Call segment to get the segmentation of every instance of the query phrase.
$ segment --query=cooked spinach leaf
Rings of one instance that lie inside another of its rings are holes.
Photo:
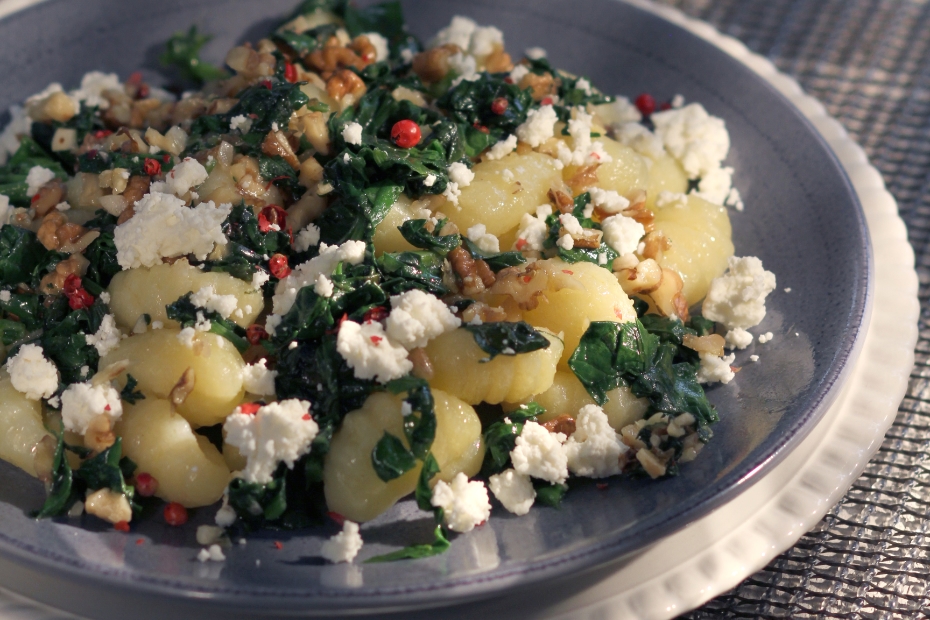
[[[510,453],[515,447],[516,438],[521,434],[525,423],[529,421],[536,421],[546,410],[533,401],[509,413],[502,418],[488,425],[484,433],[486,451],[481,471],[482,475],[487,477],[507,469],[510,462]]]
[[[434,530],[434,541],[428,544],[412,545],[390,553],[373,557],[365,561],[365,563],[374,563],[389,562],[407,559],[419,559],[433,556],[441,554],[448,550],[450,543],[445,535],[442,527],[437,525]]]
[[[198,32],[196,25],[192,25],[189,30],[176,32],[166,43],[166,50],[159,56],[159,60],[163,66],[169,67],[173,66],[179,70],[183,78],[199,84],[203,84],[208,81],[226,77],[228,73],[214,65],[202,61],[199,56],[201,48],[212,39],[212,36]]]
[[[168,318],[178,322],[182,328],[193,327],[203,318],[210,322],[210,332],[223,337],[230,341],[242,354],[249,346],[244,329],[230,320],[223,317],[216,312],[195,306],[191,301],[192,293],[187,293],[176,301],[165,306]]]
[[[461,237],[457,235],[438,235],[445,219],[435,226],[431,233],[427,228],[427,220],[423,219],[405,221],[399,228],[402,237],[417,248],[431,251],[443,256],[461,244]]]
[[[526,322],[506,322],[502,321],[475,325],[464,325],[463,327],[472,333],[478,346],[490,356],[480,361],[489,361],[498,355],[507,355],[511,356],[548,348],[550,343],[546,337]]]
[[[371,456],[371,461],[375,472],[381,480],[387,482],[401,476],[414,468],[417,462],[416,458],[398,437],[386,431],[373,450]]]
[[[136,389],[138,382],[131,374],[127,374],[127,380],[126,384],[120,392],[120,399],[131,404],[136,404],[137,401],[145,399],[144,394]]]

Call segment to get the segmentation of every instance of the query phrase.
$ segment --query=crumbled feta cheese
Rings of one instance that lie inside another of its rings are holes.
[[[507,182],[512,182],[516,179],[512,171],[508,168],[502,172],[502,178]]]
[[[507,510],[516,515],[526,515],[535,501],[536,493],[529,476],[517,473],[514,469],[508,469],[498,474],[493,475],[489,478],[488,485],[493,494]]]
[[[728,329],[741,328],[746,329],[758,325],[765,316],[765,298],[776,287],[776,279],[774,274],[763,269],[761,260],[755,257],[730,257],[727,272],[712,281],[707,295],[703,303],[703,314],[706,318],[721,323]]]
[[[484,224],[477,224],[467,229],[466,235],[469,240],[475,243],[480,251],[491,254],[500,252],[500,247],[499,240],[495,235],[488,233]]]
[[[364,35],[375,49],[376,55],[375,62],[380,62],[389,58],[389,45],[387,39],[377,32],[366,32]]]
[[[320,241],[320,229],[316,224],[310,223],[298,233],[295,239],[294,247],[297,252],[305,252],[312,246],[318,245]]]
[[[82,77],[80,88],[69,93],[72,98],[79,102],[83,101],[88,107],[97,107],[103,109],[109,108],[109,101],[104,95],[104,91],[111,90],[123,91],[123,85],[115,73],[106,74],[99,71],[90,71]]]
[[[671,108],[677,109],[683,107],[685,103],[685,99],[683,95],[679,94],[675,94],[670,102]]]
[[[454,16],[448,26],[438,32],[429,45],[430,49],[444,45],[453,44],[475,56],[482,57],[486,56],[499,46],[503,47],[503,33],[494,26],[484,27],[478,26],[474,20],[461,16]]]
[[[71,209],[71,207],[69,203],[65,201],[63,201],[55,205],[55,209],[59,211],[67,211]]]
[[[206,319],[202,312],[197,311],[196,316],[196,321],[194,325],[194,330],[201,332],[206,332],[210,331],[212,327],[212,323],[210,320]]]
[[[573,107],[572,116],[568,123],[568,131],[572,139],[572,150],[562,141],[558,141],[556,157],[564,165],[581,165],[594,162],[599,163],[609,163],[613,158],[604,150],[602,141],[592,141],[591,136],[593,116],[585,111],[584,107]]]
[[[241,114],[230,118],[230,131],[239,131],[244,134],[250,131],[252,124],[252,120],[246,116]]]
[[[542,251],[544,243],[548,235],[549,230],[545,220],[552,214],[552,207],[549,205],[542,205],[536,209],[536,217],[528,213],[523,215],[519,226],[515,243],[514,248],[519,250]]]
[[[731,367],[735,360],[735,354],[731,354],[723,357],[704,352],[699,353],[700,359],[700,366],[697,372],[697,379],[699,383],[709,383],[720,382],[726,385],[736,376]]]
[[[343,524],[343,530],[326,540],[321,547],[321,554],[323,558],[333,563],[351,562],[357,555],[363,545],[363,541],[359,531],[359,524],[346,519]]]
[[[753,354],[755,355],[751,355],[749,359],[750,359],[751,362],[758,362],[760,358],[758,357],[760,356]]]
[[[614,190],[607,190],[597,187],[593,187],[589,190],[592,204],[602,212],[610,214],[615,214],[627,209],[630,205],[630,201]]]
[[[274,314],[270,314],[266,319],[265,330],[270,336],[274,336],[276,332],[276,327],[280,325],[283,319],[283,315]]]
[[[534,60],[538,60],[547,57],[547,53],[545,49],[540,47],[532,47],[525,50],[524,55],[529,59]]]
[[[693,103],[678,109],[672,109],[655,113],[650,117],[655,127],[655,135],[661,139],[668,152],[679,161],[689,178],[694,179],[702,177],[720,167],[730,148],[730,139],[723,120],[709,115],[701,104]]]
[[[354,372],[354,377],[362,379],[374,379],[383,384],[407,374],[414,367],[407,357],[407,349],[390,339],[379,322],[356,323],[347,319],[341,323],[337,337],[337,350]]]
[[[520,141],[525,142],[535,148],[554,136],[554,130],[555,124],[559,119],[552,105],[544,105],[539,108],[531,109],[527,114],[526,121],[517,127],[516,134]]]
[[[225,533],[223,528],[212,525],[198,525],[196,532],[196,539],[198,544],[208,546],[219,542],[223,537]]]
[[[260,269],[259,269],[252,275],[251,286],[252,288],[257,290],[262,288],[263,285],[270,280],[270,274]]]
[[[760,335],[758,339],[758,340],[760,344],[764,344],[772,340],[774,336],[772,332],[767,332],[765,333]]]
[[[42,347],[34,344],[25,344],[20,347],[16,354],[7,361],[6,368],[10,375],[11,383],[16,390],[25,394],[28,399],[35,400],[52,397],[58,388],[59,382],[59,377],[57,369],[53,363],[45,358]]]
[[[461,194],[461,190],[459,189],[458,184],[452,181],[449,181],[442,195],[451,203],[458,208],[459,202],[459,198]]]
[[[586,95],[591,95],[593,91],[590,83],[587,79],[583,78],[579,78],[575,84],[575,88],[584,91]]]
[[[310,402],[301,400],[289,399],[262,406],[254,415],[243,413],[238,408],[225,420],[224,427],[227,443],[237,448],[247,460],[247,465],[242,471],[242,478],[248,482],[264,484],[270,482],[278,464],[282,462],[290,469],[301,456],[308,453],[319,429],[317,424],[309,414]]]
[[[180,330],[176,337],[183,345],[189,348],[193,348],[194,341],[196,334],[196,330],[192,327],[187,327]]]
[[[476,526],[486,521],[490,516],[491,507],[486,487],[482,481],[469,481],[467,477],[463,472],[459,472],[453,479],[451,484],[439,480],[432,490],[431,505],[442,508],[446,525],[453,531],[460,532],[469,532]]]
[[[566,232],[572,235],[579,236],[584,235],[584,230],[577,218],[573,215],[569,213],[564,213],[559,216],[559,220],[562,227]]]
[[[447,305],[434,295],[417,289],[414,289],[391,297],[392,310],[386,321],[386,333],[389,338],[409,350],[419,347],[423,347],[431,340],[448,331],[458,328],[461,324],[461,320],[453,314]]]
[[[331,276],[339,262],[347,262],[352,265],[360,264],[364,258],[366,247],[365,241],[350,240],[338,246],[321,243],[319,255],[297,266],[284,280],[280,281],[276,287],[273,299],[273,310],[275,314],[283,315],[287,313],[293,305],[298,291],[305,286],[310,286],[315,284],[320,274]]]
[[[0,136],[0,165],[5,164],[9,156],[18,150],[20,143],[20,136],[31,135],[32,120],[24,108],[18,105],[14,105],[9,108],[10,121],[4,128]]]
[[[615,130],[626,123],[639,123],[642,119],[642,115],[638,109],[628,98],[621,96],[616,96],[612,103],[597,107],[599,116]]]
[[[111,421],[119,420],[123,411],[119,392],[108,384],[94,385],[87,383],[73,383],[61,394],[61,410],[64,429],[84,435],[93,419],[101,415],[109,417]]]
[[[435,174],[428,174],[424,179],[423,183],[425,187],[432,187],[435,183],[438,178]]]
[[[214,285],[208,285],[200,289],[191,295],[190,300],[193,305],[218,314],[223,318],[229,318],[237,308],[238,300],[235,295],[222,295],[216,294]]]
[[[688,205],[688,199],[687,195],[682,193],[663,190],[658,195],[655,203],[657,208],[664,208],[671,207],[682,208]]]
[[[505,139],[499,141],[492,146],[490,150],[486,153],[485,158],[489,160],[494,160],[501,159],[515,150],[517,145],[517,136],[512,134]]]
[[[458,76],[452,81],[451,86],[453,87],[464,81],[476,81],[480,76],[477,70],[477,62],[474,57],[465,53],[456,53],[449,57],[447,62],[451,72]]]
[[[521,64],[517,64],[514,68],[510,73],[509,76],[511,80],[514,84],[520,84],[521,80],[530,72],[529,68],[525,65]]]
[[[54,179],[56,175],[52,170],[39,166],[32,166],[29,170],[25,180],[27,184],[27,196],[31,197],[38,193],[42,186]]]
[[[503,32],[497,28],[492,26],[486,27],[477,27],[472,34],[468,51],[472,54],[478,57],[484,57],[492,53],[496,47],[503,47]]]
[[[715,204],[722,205],[727,201],[732,189],[732,177],[734,170],[730,167],[718,167],[714,169],[706,172],[701,178],[696,189],[691,192],[704,199]]]
[[[217,245],[224,245],[228,242],[222,231],[222,225],[232,209],[231,204],[224,204],[217,207],[212,201],[199,204],[189,209],[182,200],[173,195],[161,193],[149,193],[135,204],[133,217],[115,228],[114,237],[119,265],[124,269],[161,264],[163,258],[193,254],[202,261]]]
[[[742,350],[748,347],[753,341],[753,335],[749,332],[741,328],[735,328],[726,332],[725,340],[729,348],[733,348]]]
[[[527,422],[515,442],[515,446],[510,454],[514,469],[518,473],[560,484],[568,478],[567,457],[562,444],[566,441],[566,436],[562,433],[551,433],[543,426],[535,422]]]
[[[473,171],[466,165],[460,162],[453,162],[448,169],[449,180],[456,183],[459,188],[463,188],[469,186],[474,179],[475,175]]]
[[[2,302],[7,303],[11,301],[12,293],[8,290],[4,290],[0,291],[0,302]]]
[[[279,371],[267,369],[266,360],[263,358],[253,364],[246,364],[242,370],[242,380],[245,391],[255,395],[262,396],[268,395],[272,397],[275,393],[275,379]]]
[[[99,297],[100,301],[101,301],[106,304],[109,304],[111,299],[110,293],[106,292],[108,291],[104,291],[100,293]]]
[[[358,123],[353,121],[347,124],[342,130],[341,134],[346,143],[354,145],[362,145],[362,135],[363,127]]]
[[[226,558],[221,548],[218,544],[213,544],[206,548],[202,548],[197,556],[198,561],[202,563],[209,561],[220,562],[225,561]]]
[[[0,193],[0,227],[1,227],[9,223],[13,210],[10,206],[9,196]]]
[[[645,229],[643,225],[632,218],[621,215],[613,215],[602,221],[603,241],[621,256],[636,252],[640,241],[645,234]]]
[[[631,148],[639,154],[647,157],[649,161],[658,159],[666,154],[665,148],[662,140],[647,128],[638,122],[628,122],[615,128],[615,139],[622,144]]]
[[[576,416],[576,429],[563,446],[566,456],[569,471],[578,476],[596,478],[601,478],[619,474],[621,470],[619,459],[628,449],[608,422],[608,417],[598,405],[585,405]]]
[[[85,342],[90,346],[94,346],[100,356],[103,357],[119,345],[122,334],[116,325],[115,318],[111,313],[104,316],[98,329],[93,335],[85,334]]]
[[[200,185],[207,179],[208,173],[202,164],[196,160],[188,157],[183,160],[174,167],[166,176],[166,185],[168,190],[177,196],[181,197],[188,193],[191,189]]]
[[[574,240],[571,235],[566,233],[559,238],[556,243],[559,247],[565,250],[572,250],[574,247]]]

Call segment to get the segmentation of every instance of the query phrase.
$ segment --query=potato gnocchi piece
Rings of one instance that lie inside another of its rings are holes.
[[[575,417],[579,410],[586,405],[596,404],[573,372],[557,371],[551,387],[544,392],[524,400],[522,404],[534,401],[547,410],[541,417],[540,421],[547,421],[565,414]],[[648,400],[635,397],[628,387],[620,387],[607,392],[608,400],[602,408],[606,414],[611,427],[618,431],[625,426],[642,418],[648,409]],[[504,405],[505,411],[511,411],[519,405],[509,403]]]
[[[473,169],[476,178],[466,187],[461,189],[458,208],[451,204],[443,204],[439,208],[463,233],[476,224],[485,224],[487,233],[499,236],[517,227],[525,213],[535,213],[536,208],[548,202],[547,193],[552,186],[561,184],[561,175],[554,158],[540,153],[531,152],[523,155],[512,153],[499,160],[485,161],[476,164]]]
[[[545,330],[541,331],[551,343],[547,349],[512,356],[499,355],[487,362],[488,354],[478,346],[472,333],[463,328],[447,332],[429,342],[424,348],[433,368],[433,376],[430,380],[431,387],[448,392],[471,404],[485,403],[495,404],[507,401],[518,402],[531,395],[545,391],[551,384],[559,360],[562,355],[563,343],[556,337]]]
[[[4,372],[0,381],[0,458],[18,467],[31,475],[36,476],[34,457],[34,447],[46,436],[51,436],[43,425],[41,401],[30,400],[12,386],[9,376]]]
[[[637,316],[632,302],[620,286],[615,276],[608,270],[588,262],[568,263],[556,258],[536,262],[537,269],[544,270],[548,288],[537,298],[538,306],[523,313],[524,320],[537,327],[545,328],[556,334],[562,334],[564,349],[558,366],[560,370],[569,371],[568,361],[591,322],[598,321],[629,322]]]
[[[406,221],[419,218],[413,203],[406,195],[401,194],[385,217],[376,228],[372,239],[377,257],[386,252],[390,253],[394,252],[413,251],[417,249],[402,236],[399,227]]]
[[[648,188],[650,173],[645,160],[632,149],[606,136],[602,136],[596,140],[602,142],[604,151],[610,155],[612,160],[597,167],[596,174],[597,181],[596,186],[602,189],[616,191],[622,196],[632,195],[637,190],[642,190]],[[578,171],[579,167],[575,166],[565,166],[562,175],[565,181],[569,182]]]
[[[177,502],[189,508],[211,505],[221,498],[230,478],[230,471],[218,449],[206,438],[194,432],[187,420],[172,411],[171,405],[167,400],[147,398],[134,405],[126,405],[121,419],[116,426],[116,432],[123,440],[123,453],[138,465],[137,471],[152,474],[158,481],[157,496],[169,502]]]
[[[208,426],[222,422],[241,401],[244,394],[242,371],[245,364],[235,347],[226,339],[211,333],[198,333],[192,348],[179,341],[177,328],[149,331],[123,340],[118,347],[101,360],[100,368],[121,360],[130,360],[128,372],[139,382],[139,389],[147,396],[167,399],[175,386],[189,367],[195,372],[193,388],[176,410],[195,427]],[[118,380],[121,386],[127,381],[124,376]]]
[[[729,258],[734,252],[731,236],[731,225],[726,208],[714,204],[690,194],[684,206],[668,206],[654,210],[656,230],[663,232],[670,242],[670,247],[655,259],[663,267],[677,271],[683,280],[683,293],[690,307],[706,296],[711,281],[725,272]]]
[[[646,206],[650,209],[655,209],[655,203],[660,193],[664,191],[676,193],[688,193],[688,181],[687,176],[679,163],[670,155],[666,154],[653,161],[649,169],[649,182],[646,189]]]
[[[111,298],[110,307],[119,326],[130,331],[142,314],[148,314],[153,321],[161,321],[165,327],[178,327],[177,322],[168,319],[165,307],[187,293],[197,291],[203,287],[212,285],[218,295],[234,295],[238,301],[237,309],[242,310],[241,318],[234,313],[228,319],[243,327],[250,325],[262,311],[264,302],[261,291],[252,287],[251,283],[240,280],[224,272],[204,272],[182,259],[172,264],[162,264],[149,268],[138,268],[121,271],[114,276],[108,288]]]
[[[323,476],[325,496],[329,509],[357,522],[371,520],[388,509],[397,501],[415,489],[421,465],[398,478],[385,483],[378,477],[371,464],[371,452],[386,430],[406,443],[403,428],[403,417],[400,397],[380,392],[371,395],[360,409],[348,413],[334,436],[325,460]],[[484,456],[484,447],[480,420],[472,407],[453,396],[439,390],[432,390],[437,418],[437,429],[432,451],[441,469],[435,480],[449,481],[461,471],[470,477],[479,472]]]

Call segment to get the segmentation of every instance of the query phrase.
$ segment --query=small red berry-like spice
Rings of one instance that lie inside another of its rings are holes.
[[[261,210],[258,216],[258,223],[260,232],[266,233],[273,230],[280,231],[286,229],[286,222],[287,212],[281,206],[275,205],[268,205]]]
[[[269,336],[264,327],[256,323],[249,326],[246,330],[246,337],[251,345],[258,345],[262,340],[266,340]]]
[[[252,402],[250,403],[244,403],[240,404],[238,408],[240,413],[248,415],[255,415],[262,406],[258,403]]]
[[[154,159],[146,158],[143,165],[143,169],[146,175],[151,176],[158,176],[161,172],[161,163]]]
[[[188,513],[185,507],[176,502],[171,502],[165,506],[164,513],[164,519],[169,525],[176,526],[180,526],[184,524],[188,521]]]
[[[296,83],[298,79],[298,74],[297,69],[295,65],[291,63],[285,63],[285,67],[284,76],[286,80],[291,83]]]
[[[291,269],[288,264],[287,257],[282,254],[278,253],[271,256],[269,260],[269,269],[272,275],[280,280],[286,278],[291,273]]]
[[[419,143],[422,134],[419,125],[411,120],[406,119],[396,122],[393,126],[391,132],[391,139],[399,148],[413,148]]]
[[[492,112],[497,115],[503,115],[509,107],[509,102],[505,97],[500,97],[493,100],[491,107]]]
[[[656,102],[653,96],[647,93],[643,93],[636,98],[635,105],[642,115],[647,117],[652,115],[656,109]]]
[[[158,488],[158,480],[150,474],[145,472],[135,475],[135,487],[136,491],[140,496],[147,497],[154,496]]]
[[[75,274],[69,274],[65,280],[63,287],[63,292],[67,298],[69,303],[69,307],[73,310],[80,310],[91,306],[94,302],[94,297],[87,291],[83,288],[81,278]]]
[[[130,532],[130,527],[128,521],[119,521],[113,525],[115,530],[122,532]]]

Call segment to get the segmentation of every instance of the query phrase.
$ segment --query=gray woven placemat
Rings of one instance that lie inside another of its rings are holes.
[[[756,575],[683,618],[930,618],[930,335],[930,74],[930,3],[926,0],[657,0],[713,24],[719,31],[742,40],[751,50],[769,58],[782,71],[796,78],[807,92],[819,99],[865,150],[897,201],[917,257],[921,305],[920,338],[908,393],[881,448],[841,502],[830,511],[817,527]]]

